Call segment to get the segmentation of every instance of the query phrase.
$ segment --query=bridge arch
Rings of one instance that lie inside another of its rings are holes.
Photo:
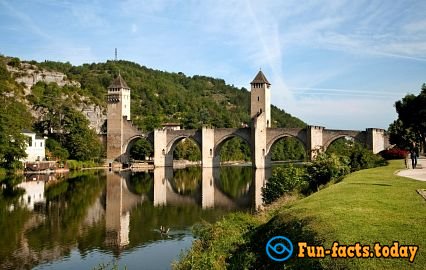
[[[195,143],[199,149],[201,154],[202,149],[202,145],[200,141],[195,137],[190,135],[180,135],[173,137],[168,143],[165,150],[165,154],[173,156],[173,153],[178,143],[185,139],[189,139]]]
[[[127,163],[128,162],[130,161],[130,153],[132,148],[136,142],[140,139],[146,140],[152,147],[153,150],[154,148],[154,143],[149,137],[142,135],[135,135],[131,137],[123,144],[124,155],[123,153],[122,157],[122,161]]]
[[[220,153],[222,148],[225,143],[235,138],[238,138],[242,140],[249,147],[250,157],[252,158],[253,153],[252,152],[252,148],[250,138],[236,132],[234,133],[226,134],[218,139],[215,144],[212,153],[214,157],[215,161],[216,164],[220,164]]]
[[[308,148],[306,142],[301,138],[292,134],[287,133],[283,133],[276,136],[269,140],[266,146],[266,152],[265,154],[266,158],[266,162],[270,163],[272,160],[272,152],[273,146],[277,144],[280,140],[285,139],[294,139],[302,145],[305,155],[305,159],[308,154]]]
[[[305,150],[306,151],[307,151],[307,147],[306,142],[297,136],[291,135],[293,134],[283,133],[273,138],[268,142],[266,150],[266,154],[269,155],[272,148],[276,143],[282,139],[290,138],[294,138],[295,139],[302,144]]]
[[[339,139],[349,137],[353,139],[354,141],[364,145],[365,143],[365,139],[361,137],[362,133],[358,133],[360,134],[342,134],[336,135],[328,139],[323,145],[323,151],[325,152],[331,144]]]

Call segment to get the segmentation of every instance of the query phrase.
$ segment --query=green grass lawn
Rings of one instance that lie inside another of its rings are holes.
[[[177,268],[182,269],[219,269],[223,268],[236,269],[377,269],[426,269],[426,201],[415,191],[426,187],[426,183],[394,175],[395,171],[404,168],[403,161],[391,161],[388,166],[359,171],[349,175],[341,181],[305,198],[288,203],[279,202],[263,213],[253,217],[247,214],[234,214],[213,225],[206,226],[190,252],[183,258]],[[406,258],[333,259],[329,258],[318,260],[292,258],[284,263],[274,263],[265,254],[265,243],[274,235],[288,236],[294,242],[305,241],[311,244],[322,244],[329,249],[335,240],[342,244],[354,244],[359,241],[362,245],[373,245],[377,242],[390,246],[395,241],[407,245],[418,245],[419,249],[413,263]]]
[[[413,267],[417,269],[426,269],[426,201],[415,190],[426,187],[426,182],[417,181],[395,175],[395,171],[404,168],[402,161],[391,161],[389,166],[370,169],[359,171],[349,175],[341,182],[294,203],[279,214],[283,218],[290,212],[300,219],[313,219],[307,226],[312,230],[317,233],[320,238],[324,239],[324,244],[329,248],[335,239],[341,243],[352,244],[356,242],[373,245],[376,241],[390,246],[394,241],[398,241],[402,244],[414,244],[420,246],[413,265],[406,259],[352,259],[354,268],[369,269],[404,269]]]

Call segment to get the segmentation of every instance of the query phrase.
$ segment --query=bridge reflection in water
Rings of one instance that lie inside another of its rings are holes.
[[[142,261],[147,269],[168,269],[172,261],[177,259],[182,249],[188,249],[193,241],[192,226],[202,221],[214,222],[228,213],[238,210],[251,211],[262,206],[262,189],[271,171],[264,169],[255,170],[250,167],[190,168],[175,170],[163,167],[144,173],[125,172],[120,174],[102,171],[92,171],[76,172],[67,176],[49,175],[45,176],[33,175],[14,187],[8,185],[16,180],[11,179],[0,187],[0,195],[10,194],[8,198],[0,196],[0,227],[7,228],[8,233],[0,239],[0,269],[47,269],[81,269],[95,267],[99,262],[118,259],[121,266],[138,269]],[[171,229],[167,235],[159,233],[161,226]]]
[[[153,207],[200,205],[202,209],[217,208],[232,210],[242,209],[253,210],[259,209],[263,206],[262,189],[271,173],[271,169],[260,169],[227,167],[217,168],[187,168],[192,172],[180,175],[181,170],[174,171],[171,167],[159,167],[152,172],[136,173],[128,171],[119,173],[107,172],[106,187],[105,219],[106,235],[105,244],[111,247],[122,248],[130,244],[130,221],[131,210],[141,203],[152,201]],[[134,187],[141,184],[151,188],[143,188]],[[153,181],[153,188],[148,182]]]

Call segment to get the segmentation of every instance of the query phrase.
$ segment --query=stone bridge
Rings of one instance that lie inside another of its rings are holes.
[[[143,133],[134,126],[130,120],[130,89],[120,75],[109,85],[107,99],[108,104],[107,125],[107,159],[110,164],[114,162],[129,163],[130,149],[137,139],[145,138],[153,144],[154,152],[154,167],[168,167],[173,165],[173,152],[178,142],[187,138],[191,139],[199,146],[202,156],[202,166],[207,168],[220,166],[220,149],[227,140],[238,136],[250,146],[253,167],[258,168],[271,167],[271,148],[280,139],[286,137],[294,137],[300,141],[311,159],[320,151],[325,151],[332,142],[342,137],[351,137],[376,153],[387,148],[389,140],[383,129],[369,128],[364,131],[326,129],[320,126],[308,126],[304,128],[271,128],[270,101],[270,84],[260,70],[256,77],[251,83],[251,110],[250,114],[252,122],[251,128],[211,128],[205,127],[201,129],[183,130],[158,129],[153,132]]]
[[[296,138],[304,147],[309,157],[313,159],[318,151],[326,151],[330,144],[339,138],[350,137],[377,153],[388,147],[388,139],[383,129],[368,128],[364,131],[327,129],[319,126],[308,126],[305,128],[265,128],[263,148],[259,148],[256,144],[258,141],[253,137],[255,133],[252,128],[219,128],[215,129],[205,127],[201,129],[181,130],[163,130],[159,129],[149,133],[142,133],[132,126],[130,122],[126,121],[124,125],[123,142],[120,148],[123,154],[119,155],[117,161],[124,163],[130,163],[130,149],[137,140],[141,138],[147,139],[153,146],[154,152],[154,165],[157,167],[169,167],[173,166],[173,153],[178,143],[184,139],[190,139],[196,143],[200,150],[202,155],[202,167],[216,167],[220,166],[220,152],[221,148],[225,142],[235,137],[240,138],[250,146],[252,159],[254,158],[257,152],[259,160],[252,160],[254,168],[266,168],[271,166],[271,150],[273,145],[281,139],[288,137]]]

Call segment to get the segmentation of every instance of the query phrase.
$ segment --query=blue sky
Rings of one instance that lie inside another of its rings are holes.
[[[76,64],[102,62],[114,58],[114,48],[118,48],[118,58],[136,62],[151,68],[194,75],[198,74],[225,79],[228,84],[249,88],[249,83],[261,67],[271,84],[272,103],[310,124],[343,129],[364,129],[368,127],[386,128],[396,117],[393,103],[408,93],[419,94],[421,85],[426,82],[426,1],[377,1],[371,0],[289,1],[285,0],[269,1],[169,1],[164,0],[148,1],[133,0],[123,1],[73,1],[47,0],[17,1],[0,0],[0,54],[26,59],[66,61]]]

